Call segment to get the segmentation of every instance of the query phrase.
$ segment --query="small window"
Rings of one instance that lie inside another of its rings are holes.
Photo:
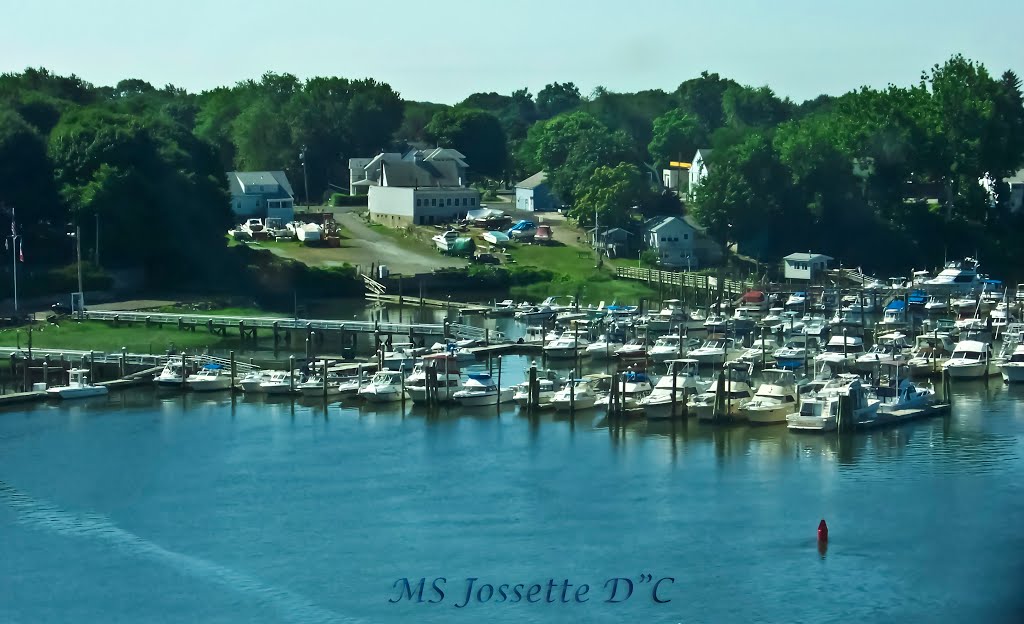
[[[431,206],[435,206],[437,205],[437,201],[436,198],[432,198],[431,201]]]
[[[452,204],[452,200],[451,198],[447,198],[447,206],[451,206]]]
[[[467,206],[468,204],[468,198],[464,198],[466,197],[462,198],[462,206]]]
[[[422,200],[419,198],[417,198],[416,202],[416,206],[419,207],[421,207]]]
[[[475,206],[476,204],[476,198],[470,198],[470,206]]]

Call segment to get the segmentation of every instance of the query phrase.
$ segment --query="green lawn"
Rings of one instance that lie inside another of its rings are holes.
[[[215,309],[206,310],[202,309],[196,309],[186,306],[176,306],[172,305],[159,308],[153,311],[160,313],[205,315],[214,316],[233,316],[256,317],[275,317],[286,318],[290,316],[289,314],[268,311],[264,309],[254,307],[238,306],[233,306],[219,307]]]
[[[209,333],[203,328],[197,328],[195,332],[179,330],[173,326],[147,328],[141,325],[123,326],[115,329],[108,323],[96,321],[76,322],[72,320],[64,320],[59,325],[38,324],[32,328],[32,348],[112,352],[120,351],[123,346],[131,353],[148,353],[161,354],[172,348],[175,352],[200,350],[208,347],[212,349],[228,349],[239,345],[238,335],[221,336]],[[25,327],[0,330],[0,346],[27,348],[29,330]]]

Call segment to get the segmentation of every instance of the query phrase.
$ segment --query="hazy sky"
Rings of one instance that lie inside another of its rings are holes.
[[[657,0],[650,2],[615,0],[513,0],[390,0],[383,2],[335,0],[0,0],[0,73],[41,66],[62,74],[74,73],[95,84],[113,84],[125,77],[142,78],[160,87],[170,82],[193,92],[258,77],[266,71],[289,72],[302,78],[318,75],[372,77],[391,84],[404,98],[454,103],[479,90],[506,93],[526,85],[534,93],[551,81],[574,81],[585,95],[599,84],[614,92],[658,88],[669,90],[706,69],[751,85],[766,85],[799,101],[822,93],[839,94],[861,85],[914,84],[923,70],[957,52],[984,63],[995,75],[1009,68],[1024,75],[1024,0],[992,0],[982,5],[950,0],[775,0]]]

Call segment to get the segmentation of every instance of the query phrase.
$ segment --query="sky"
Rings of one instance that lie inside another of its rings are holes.
[[[706,70],[755,86],[768,85],[780,95],[799,101],[824,93],[836,95],[861,86],[909,85],[918,82],[921,72],[957,53],[982,63],[996,76],[1008,68],[1024,76],[1024,0],[991,0],[983,5],[947,0],[776,0],[657,0],[648,3],[622,0],[476,0],[389,0],[380,3],[333,0],[0,0],[0,72],[18,72],[27,67],[43,67],[60,74],[75,74],[97,85],[112,85],[124,77],[141,78],[159,87],[170,83],[194,92],[258,78],[266,71],[293,73],[300,78],[329,75],[385,81],[406,99],[453,104],[476,92],[508,93],[527,86],[533,94],[551,82],[573,81],[585,96],[598,86],[618,92],[658,88],[669,90]]]

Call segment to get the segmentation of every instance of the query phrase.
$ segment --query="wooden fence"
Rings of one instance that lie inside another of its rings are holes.
[[[718,291],[718,281],[716,277],[695,273],[662,270],[639,267],[616,267],[616,278],[643,281],[651,285],[661,284],[667,286],[681,287],[702,291]],[[754,282],[740,280],[724,279],[722,286],[723,294],[730,298],[737,298],[755,287]]]

